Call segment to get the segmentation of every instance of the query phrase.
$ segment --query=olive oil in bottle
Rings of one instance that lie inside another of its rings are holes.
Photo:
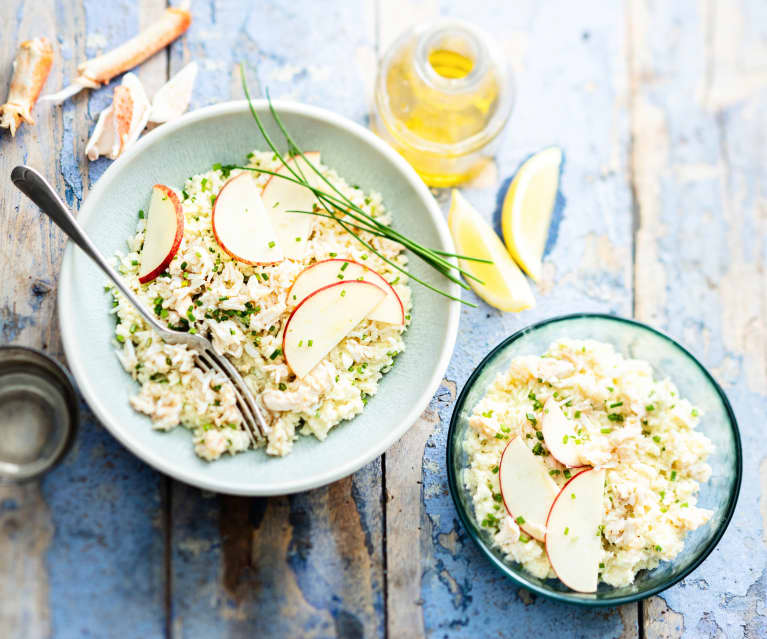
[[[510,78],[496,47],[484,33],[467,23],[454,20],[441,20],[409,30],[396,41],[381,61],[376,88],[376,131],[408,160],[428,185],[441,187],[454,185],[471,179],[487,163],[492,153],[491,143],[496,139],[509,117],[513,99]]]

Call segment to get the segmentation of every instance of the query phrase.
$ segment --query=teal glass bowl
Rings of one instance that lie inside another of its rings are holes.
[[[721,539],[732,517],[740,488],[742,472],[742,454],[740,437],[734,413],[722,388],[696,358],[674,340],[652,328],[636,321],[601,314],[576,314],[550,319],[525,328],[505,339],[486,356],[469,378],[458,399],[452,416],[447,439],[447,463],[449,490],[460,518],[469,535],[492,563],[509,578],[524,588],[554,600],[591,607],[617,605],[637,601],[664,590],[681,580],[701,564]],[[623,356],[646,360],[653,366],[655,379],[669,377],[677,386],[681,396],[688,399],[703,412],[698,428],[713,442],[715,449],[708,461],[713,471],[710,480],[701,486],[698,504],[714,511],[708,523],[688,534],[682,551],[672,562],[662,562],[654,570],[638,572],[633,584],[623,587],[613,587],[601,582],[596,593],[586,594],[573,592],[556,579],[539,579],[524,571],[520,565],[506,560],[500,550],[492,546],[491,538],[479,525],[474,513],[471,495],[462,480],[463,469],[469,464],[463,444],[470,427],[468,421],[474,406],[479,402],[498,373],[507,370],[513,358],[522,355],[541,355],[554,340],[562,338],[591,339],[611,343]]]

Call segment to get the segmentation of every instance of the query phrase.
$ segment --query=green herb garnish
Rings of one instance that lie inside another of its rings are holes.
[[[460,299],[430,284],[409,272],[397,263],[385,257],[357,232],[390,239],[408,249],[451,281],[468,290],[469,286],[451,271],[456,270],[459,274],[483,284],[480,279],[463,269],[460,265],[450,262],[446,258],[454,258],[485,263],[493,263],[488,260],[455,254],[426,247],[381,222],[355,204],[327,179],[323,173],[306,156],[287,130],[279,115],[272,104],[268,89],[266,95],[271,115],[287,143],[289,157],[301,156],[306,164],[324,184],[321,189],[312,185],[300,168],[283,158],[265,128],[252,102],[245,76],[245,67],[241,64],[240,71],[242,86],[250,108],[251,114],[264,140],[287,171],[282,173],[254,167],[236,167],[246,170],[267,174],[296,183],[308,189],[314,194],[322,209],[307,211],[298,210],[289,212],[313,215],[333,220],[368,250],[394,268],[428,289],[451,299],[476,308],[475,304]]]

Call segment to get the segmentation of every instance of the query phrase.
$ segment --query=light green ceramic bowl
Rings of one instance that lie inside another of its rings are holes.
[[[426,407],[446,369],[456,340],[460,305],[413,283],[413,321],[405,337],[406,348],[360,416],[333,429],[324,443],[308,437],[299,438],[291,455],[275,459],[258,450],[208,463],[194,456],[191,433],[181,426],[168,434],[154,431],[148,418],[131,410],[128,398],[138,390],[136,383],[124,372],[113,351],[114,318],[108,312],[111,303],[103,291],[104,277],[83,253],[69,243],[65,252],[59,287],[58,307],[62,337],[68,363],[88,404],[106,427],[129,450],[159,470],[183,482],[218,492],[246,495],[270,495],[292,493],[330,483],[353,472],[382,453],[407,431]],[[242,163],[248,151],[267,148],[248,112],[246,101],[207,107],[151,131],[105,172],[83,205],[77,218],[105,256],[126,248],[126,239],[135,233],[138,209],[147,209],[151,186],[159,182],[179,188],[185,178],[209,169],[213,163]],[[278,101],[274,105],[295,139],[306,149],[320,149],[324,162],[352,184],[381,192],[394,226],[426,245],[452,252],[452,242],[438,205],[414,171],[397,153],[365,128],[320,108]],[[415,275],[457,296],[458,288],[415,258],[409,266]],[[263,121],[272,123],[265,100],[253,102]],[[273,140],[282,139],[275,125],[266,127]]]

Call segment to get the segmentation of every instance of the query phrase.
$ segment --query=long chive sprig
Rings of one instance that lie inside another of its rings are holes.
[[[251,114],[263,138],[289,174],[251,167],[236,167],[270,175],[296,183],[312,191],[325,212],[318,210],[289,212],[315,215],[333,220],[368,250],[388,264],[423,286],[439,294],[472,307],[477,306],[435,287],[414,275],[395,262],[385,257],[353,229],[393,241],[408,249],[447,278],[465,289],[469,288],[461,279],[449,272],[453,269],[462,275],[482,283],[478,278],[444,258],[456,258],[485,263],[493,263],[487,260],[454,254],[426,247],[377,220],[355,204],[333,184],[322,173],[307,157],[288,131],[274,107],[267,89],[267,99],[270,111],[287,144],[289,157],[300,156],[306,164],[334,193],[329,193],[322,189],[311,185],[298,163],[294,166],[284,159],[266,130],[253,105],[242,65],[241,67],[241,81]],[[338,217],[336,211],[346,218]]]

